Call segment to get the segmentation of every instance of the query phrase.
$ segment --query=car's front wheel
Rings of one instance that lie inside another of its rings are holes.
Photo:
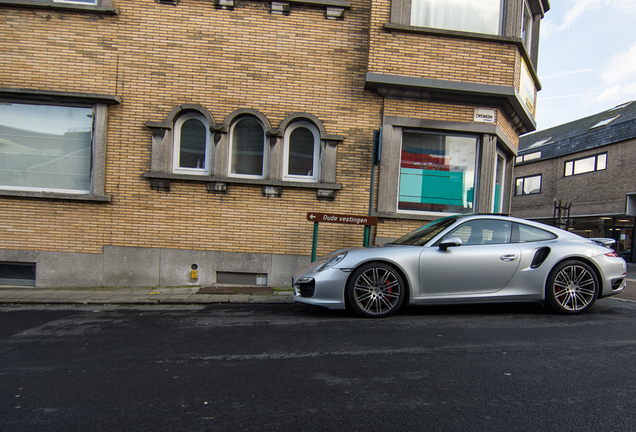
[[[356,269],[349,280],[347,287],[347,296],[349,303],[354,311],[361,316],[377,318],[389,316],[398,310],[404,300],[406,290],[403,279],[399,273],[393,266],[383,263],[368,263]]]
[[[546,299],[549,306],[557,312],[569,314],[576,314],[584,311],[590,308],[597,299],[600,285],[596,274],[592,268],[584,262],[577,260],[569,260],[561,263],[553,268],[548,278],[546,289]]]

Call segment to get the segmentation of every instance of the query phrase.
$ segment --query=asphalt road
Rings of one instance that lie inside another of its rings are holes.
[[[530,304],[448,307],[416,307],[384,320],[363,320],[346,313],[325,311],[298,305],[215,305],[209,306],[83,307],[0,307],[0,431],[20,431],[484,431],[636,431],[636,302],[602,299],[588,313],[577,316],[553,315],[539,306]]]

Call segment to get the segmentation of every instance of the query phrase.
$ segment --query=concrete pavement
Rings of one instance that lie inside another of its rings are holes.
[[[196,304],[219,303],[291,303],[293,291],[289,289],[285,290],[261,287],[221,287],[207,288],[195,287],[145,288],[81,288],[75,289],[61,288],[53,289],[49,288],[17,287],[0,287],[0,304],[141,304]],[[636,264],[628,263],[627,286],[624,292],[613,298],[625,301],[636,301]]]
[[[218,303],[291,303],[292,290],[286,291],[252,292],[248,289],[235,289],[236,293],[207,293],[200,287],[143,288],[117,288],[69,289],[65,288],[51,289],[43,289],[28,287],[0,287],[0,304],[159,304],[195,304]],[[261,291],[263,287],[259,287],[252,291]]]

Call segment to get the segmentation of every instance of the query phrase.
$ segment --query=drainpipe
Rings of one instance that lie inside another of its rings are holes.
[[[375,199],[375,178],[376,164],[378,166],[380,159],[382,127],[378,130],[374,130],[371,171],[370,190],[369,203],[368,216],[373,216],[374,203]],[[371,225],[365,225],[363,246],[367,248],[370,244]]]

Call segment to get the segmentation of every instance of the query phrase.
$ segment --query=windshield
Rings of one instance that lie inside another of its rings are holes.
[[[457,221],[460,216],[451,216],[439,219],[438,219],[405,235],[392,243],[393,244],[419,246],[424,245],[442,231]]]

